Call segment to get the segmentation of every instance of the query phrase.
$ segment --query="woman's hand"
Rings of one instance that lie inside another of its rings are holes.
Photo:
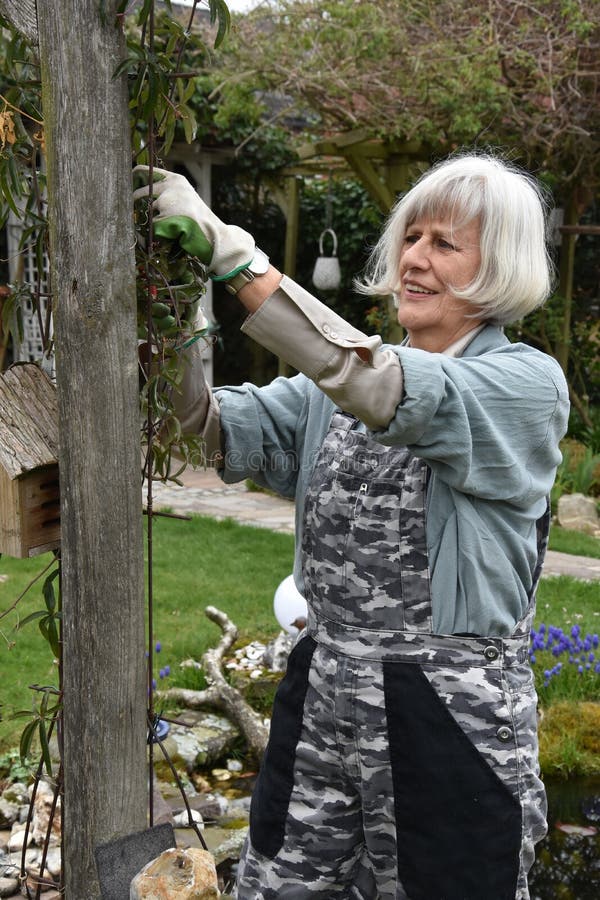
[[[209,275],[220,280],[225,280],[247,266],[255,255],[255,243],[253,237],[241,228],[225,224],[211,211],[184,176],[154,167],[152,191],[153,227],[154,235],[159,238],[178,242],[186,252],[196,257],[207,267]],[[134,191],[134,202],[148,197],[150,188],[148,184]],[[133,171],[134,176],[141,176],[147,180],[150,167],[138,164]]]

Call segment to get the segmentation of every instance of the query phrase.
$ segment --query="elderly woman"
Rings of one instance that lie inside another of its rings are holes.
[[[501,330],[545,301],[550,283],[542,199],[532,180],[494,157],[462,156],[436,165],[398,202],[377,245],[363,291],[393,294],[407,340],[392,347],[359,332],[271,266],[247,233],[218,221],[183,177],[160,171],[154,189],[155,233],[177,239],[206,262],[214,279],[226,282],[250,313],[242,329],[301,373],[260,388],[251,385],[208,392],[197,357],[187,369],[180,411],[185,426],[205,434],[208,452],[221,448],[218,467],[226,482],[251,477],[297,501],[296,584],[308,601],[308,625],[297,641],[274,703],[270,740],[252,800],[249,839],[239,866],[238,899],[362,898],[372,900],[526,900],[535,844],[545,833],[545,794],[538,776],[535,691],[526,653],[548,529],[548,502],[568,413],[567,386],[556,361],[524,344],[511,344]]]

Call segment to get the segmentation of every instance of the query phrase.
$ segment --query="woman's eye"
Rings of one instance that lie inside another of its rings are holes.
[[[445,239],[440,238],[438,242],[439,246],[443,249],[452,250],[456,249],[455,246],[448,241],[444,240]]]
[[[413,244],[418,240],[418,236],[414,234],[410,235],[406,235],[404,239],[404,242],[408,244]]]

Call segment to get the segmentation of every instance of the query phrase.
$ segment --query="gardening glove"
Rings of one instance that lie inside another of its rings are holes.
[[[207,268],[211,278],[216,281],[228,280],[247,267],[255,255],[255,243],[252,236],[239,227],[226,225],[207,206],[184,176],[154,167],[152,192],[153,198],[153,230],[156,237],[178,242],[187,253],[198,258]],[[148,197],[150,187],[146,185],[134,191],[134,201]],[[132,174],[148,178],[149,167],[138,164]]]

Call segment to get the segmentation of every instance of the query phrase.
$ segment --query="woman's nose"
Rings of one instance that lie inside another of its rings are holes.
[[[414,241],[406,246],[402,255],[402,261],[406,269],[415,268],[423,268],[429,266],[429,257],[427,247],[424,240],[421,238]]]

